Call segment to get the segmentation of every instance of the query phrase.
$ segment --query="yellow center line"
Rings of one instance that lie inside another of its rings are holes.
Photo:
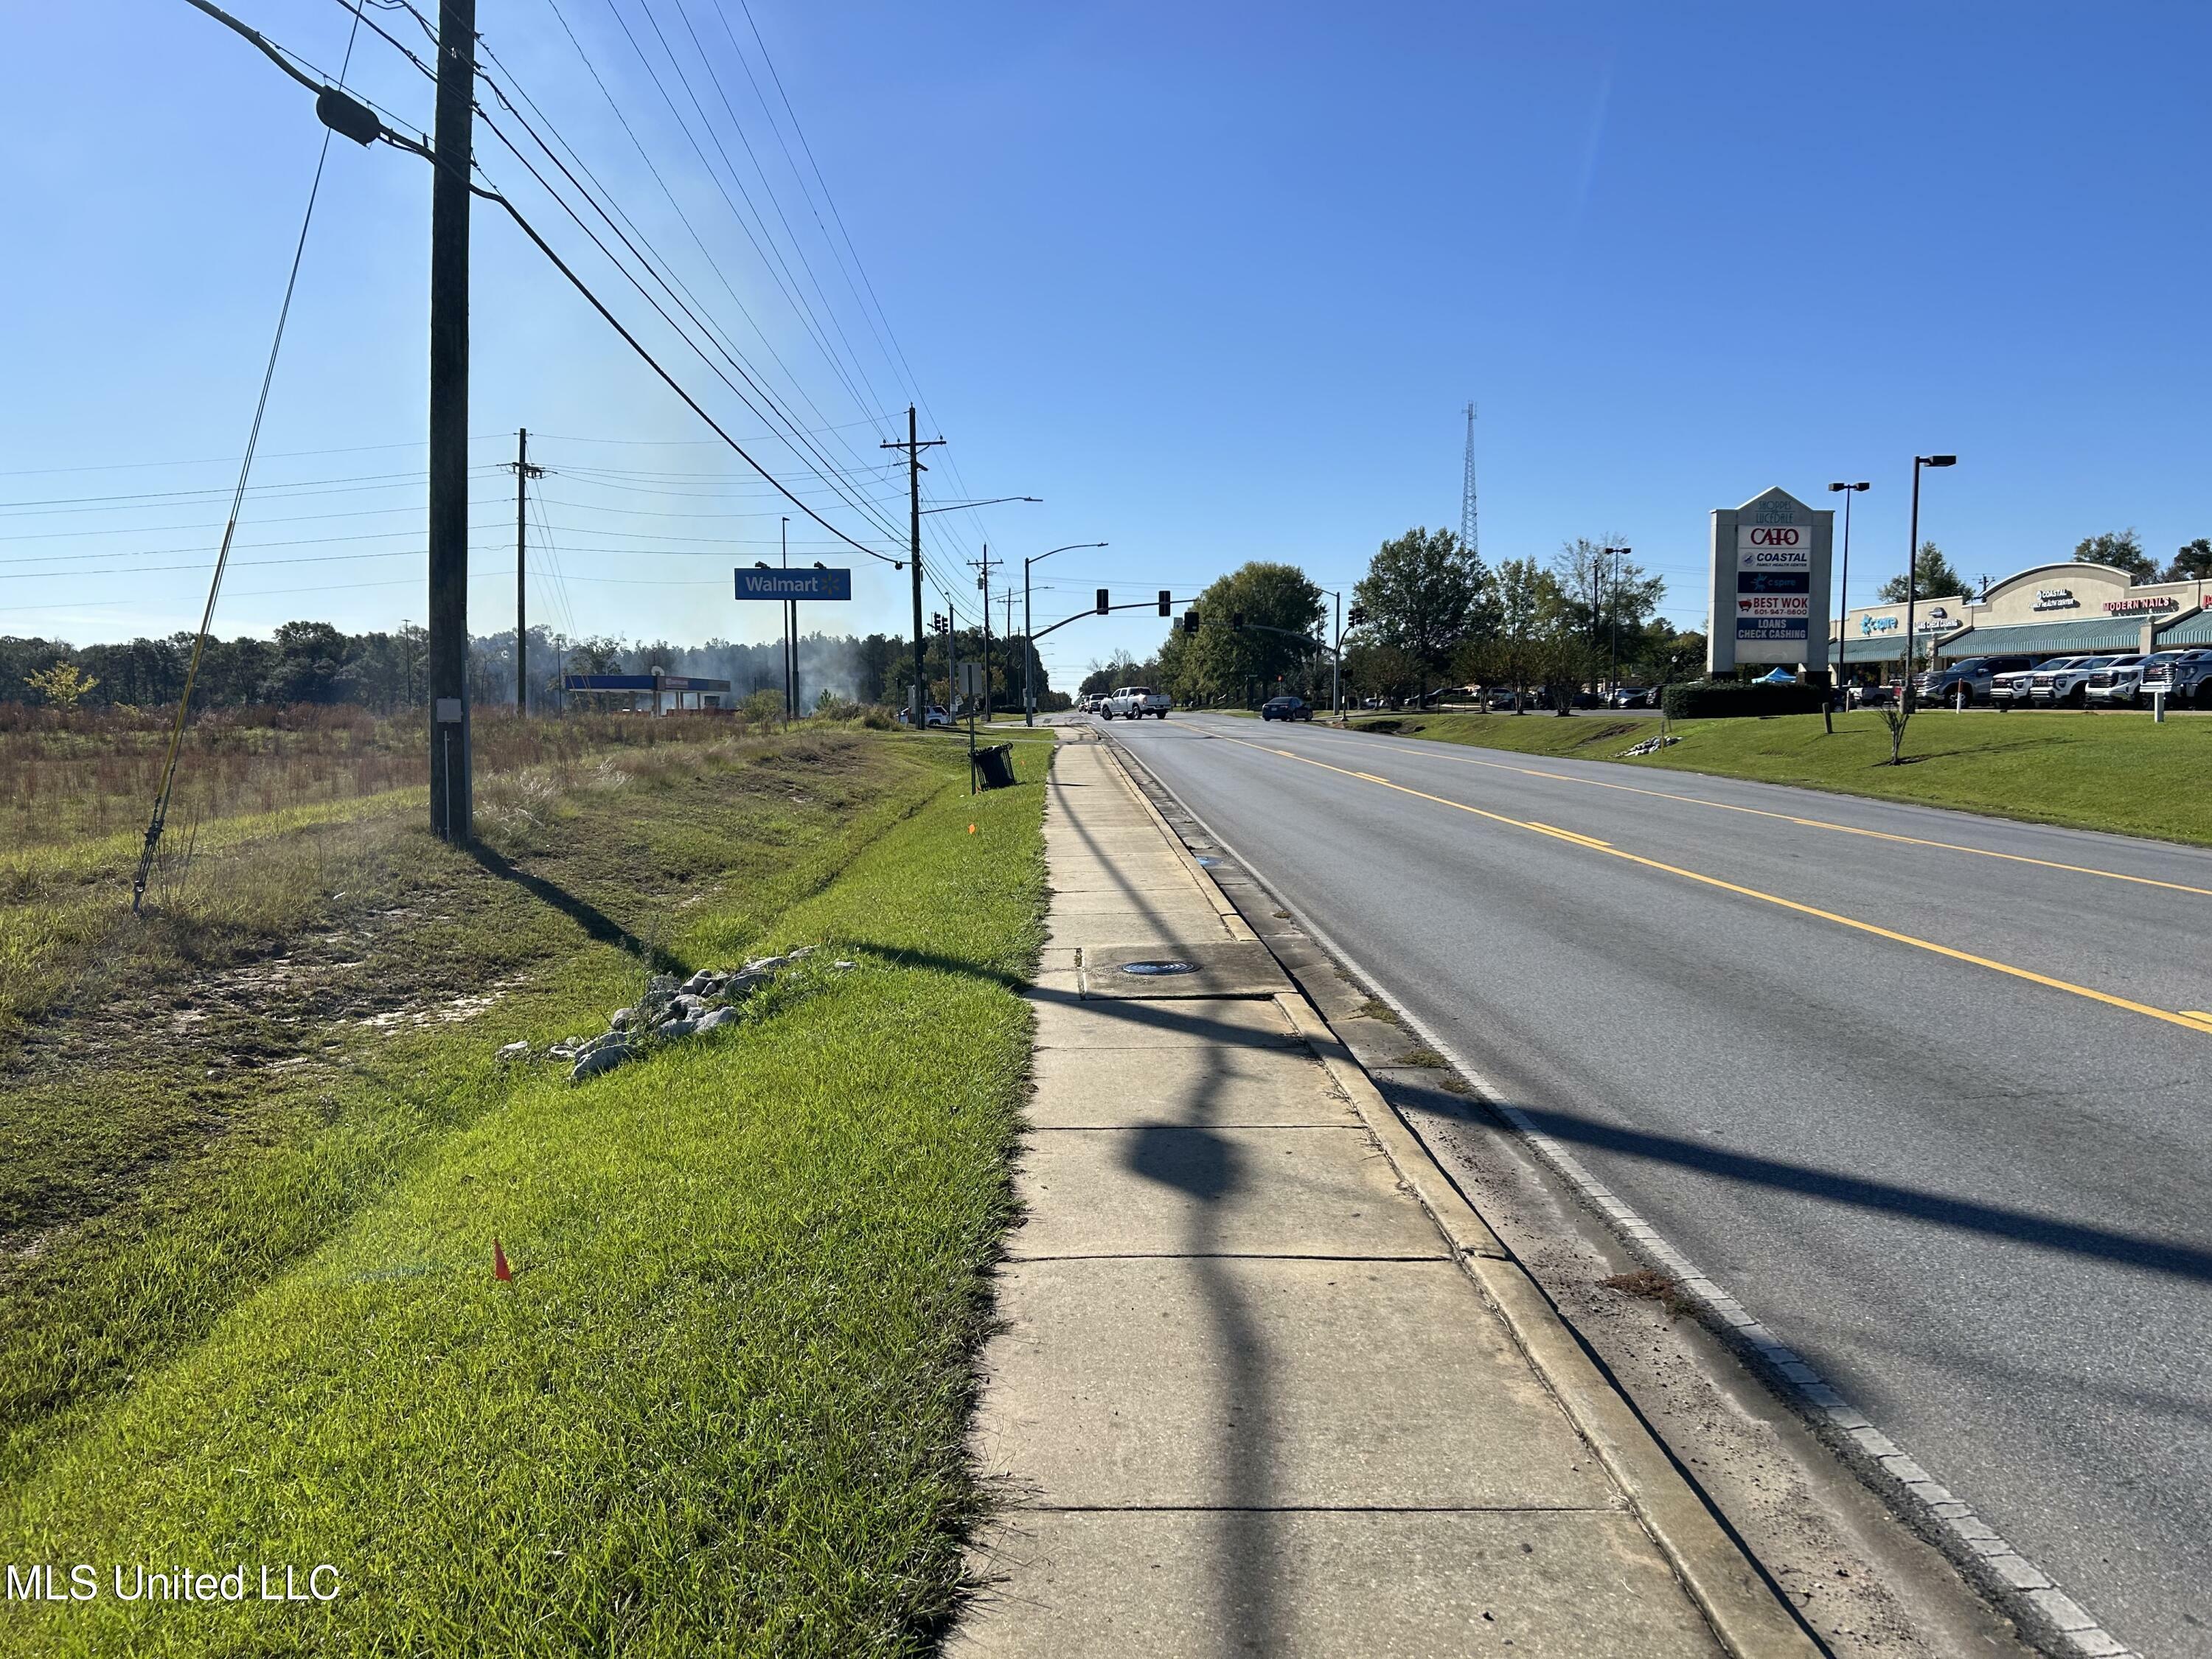
[[[1352,775],[1370,781],[1387,784],[1389,781],[1376,775],[1364,772],[1356,772]]]
[[[1384,787],[1505,825],[1565,841],[1650,869],[1989,970],[2098,1002],[2192,1031],[2212,1035],[2212,1014],[2166,1010],[2074,983],[1644,856],[1533,821],[1522,820],[1385,781],[1308,757],[1273,750],[1294,760],[1343,775],[1376,781]],[[1237,739],[1228,739],[1251,747],[1262,747]]]
[[[1611,842],[1535,821],[1527,821],[1526,826],[1544,834],[1598,849],[1612,850]]]
[[[2212,898],[2212,889],[1966,845],[1897,834],[1602,780],[1574,776],[1534,768],[1490,762],[1449,751],[1448,746],[1438,743],[1418,750],[1401,744],[1387,745],[1395,752],[1611,790],[1743,814],[1891,842],[1956,852],[2072,873],[2076,873]]]

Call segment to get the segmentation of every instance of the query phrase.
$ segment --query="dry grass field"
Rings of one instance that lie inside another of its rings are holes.
[[[970,800],[963,744],[837,720],[589,719],[479,721],[478,847],[453,849],[428,834],[419,726],[319,711],[198,728],[169,851],[141,918],[128,895],[160,735],[149,720],[41,716],[8,727],[3,776],[46,802],[40,839],[0,848],[0,1557],[271,1559],[309,1546],[343,1563],[349,1593],[334,1617],[260,1637],[295,1651],[924,1652],[953,1597],[963,1528],[978,1503],[962,1454],[983,1277],[1006,1212],[1006,1168],[1029,1033],[1017,986],[1039,939],[1042,742],[1020,744],[1024,787]],[[858,964],[765,1000],[719,1040],[574,1088],[562,1067],[499,1064],[500,1044],[598,1030],[654,969],[684,973],[806,942]],[[0,1653],[215,1651],[233,1632],[221,1619],[103,1607],[96,1619],[0,1607]],[[489,1273],[495,1236],[519,1267],[511,1292]]]

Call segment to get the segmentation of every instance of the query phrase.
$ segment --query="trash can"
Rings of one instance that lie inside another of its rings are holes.
[[[974,761],[982,787],[988,789],[1013,786],[1017,781],[1012,760],[1012,744],[1003,743],[981,748],[975,751]]]

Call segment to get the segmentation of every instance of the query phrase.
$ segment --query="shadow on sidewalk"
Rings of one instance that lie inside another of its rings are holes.
[[[1133,1137],[1127,1161],[1133,1172],[1198,1199],[1187,1243],[1191,1264],[1213,1322],[1221,1392],[1212,1415],[1223,1441],[1224,1485],[1213,1516],[1212,1577],[1216,1586],[1224,1656],[1279,1650],[1274,1585],[1277,1546],[1273,1475],[1267,1438],[1273,1425],[1260,1333],[1219,1251],[1216,1206],[1238,1191],[1248,1178],[1235,1146],[1207,1126],[1214,1095],[1224,1081],[1219,1050],[1203,1049],[1202,1072],[1182,1105],[1183,1122],[1148,1124]]]

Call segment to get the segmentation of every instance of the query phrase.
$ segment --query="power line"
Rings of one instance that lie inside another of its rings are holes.
[[[496,191],[479,189],[477,192],[502,208],[544,255],[647,366],[750,465],[771,483],[804,514],[844,543],[868,556],[896,566],[901,562],[866,546],[843,532],[786,488],[753,459],[659,363],[559,256],[507,198]]]
[[[506,137],[495,122],[486,114],[480,117],[485,125],[501,143],[532,175],[555,201],[570,217],[617,269],[639,292],[678,335],[708,368],[742,402],[746,402],[749,408],[752,407],[743,392],[738,389],[736,385],[729,380],[698,346],[696,341],[692,340],[690,335],[669,316],[667,312],[635,276],[628,268],[614,257],[611,252],[575,211],[568,203],[550,187],[529,161]],[[616,327],[632,345],[662,376],[673,388],[678,384],[660,368],[657,362],[644,351],[642,345],[638,343],[634,337],[614,319],[613,315],[565,262],[561,260],[534,228],[529,224],[505,196],[495,191],[478,192],[486,194],[489,199],[494,200],[505,209],[530,238],[538,244],[541,251],[554,262],[592,305],[597,308],[611,325]],[[837,532],[811,508],[807,507],[779,483],[777,487],[781,492],[804,512],[828,528],[831,528],[835,533],[843,536],[843,532]],[[892,562],[887,556],[867,548],[863,544],[848,538],[845,538],[856,548],[873,557],[883,559],[887,562]],[[855,506],[864,518],[872,517],[866,507],[856,501],[849,495],[846,495],[847,504]],[[694,401],[690,398],[690,395],[678,387],[680,395],[685,397],[686,400],[693,403],[693,407],[706,419],[705,411]],[[774,483],[773,476],[768,473],[766,469],[758,467],[757,463],[752,463],[764,477],[769,477]],[[738,448],[738,452],[742,456],[745,453],[736,443],[733,438],[729,441],[732,448]],[[893,533],[888,526],[878,521],[878,527],[885,530],[887,533]],[[718,432],[722,430],[720,425],[710,421],[710,424],[714,424]],[[825,483],[830,483],[830,477],[824,477],[823,480]],[[751,457],[745,454],[745,459],[751,464]],[[745,372],[740,366],[739,372],[743,375]],[[527,131],[528,125],[526,120],[523,124]],[[756,415],[760,413],[759,409],[753,409]],[[544,149],[543,141],[539,139],[540,147]],[[682,303],[679,299],[677,302],[682,308]],[[700,325],[703,331],[705,325]],[[649,264],[647,268],[650,272],[651,268]],[[756,383],[756,391],[759,390]],[[765,401],[765,393],[762,394]],[[694,317],[695,323],[698,320]],[[675,297],[672,292],[672,298]],[[840,490],[841,495],[845,493]]]
[[[803,450],[813,457],[815,475],[830,483],[833,476],[842,478],[840,469],[812,443],[803,427],[783,410],[758,374],[738,355],[727,338],[726,331],[718,331],[712,323],[700,315],[697,302],[678,277],[672,281],[672,275],[662,269],[667,263],[640,230],[634,238],[623,226],[628,224],[635,228],[626,212],[620,215],[621,222],[574,175],[531,123],[508,99],[503,88],[487,74],[481,78],[549,159],[637,259],[676,305],[732,365],[767,408],[768,412],[786,428],[790,435],[783,440],[794,453]],[[639,290],[647,301],[692,348],[726,385],[730,383],[674,321],[629,271],[614,257],[613,253],[567,202],[556,192],[526,157],[522,156],[487,115],[484,121],[502,144],[506,145],[539,184],[586,233],[599,250]],[[756,415],[763,415],[762,410],[754,406],[743,392],[732,385],[730,386]],[[864,518],[872,516],[865,507],[848,497],[848,505],[854,505]],[[536,112],[538,106],[517,86],[517,94]],[[598,180],[578,156],[578,164],[597,185]],[[562,138],[562,147],[574,155],[574,147]],[[486,47],[487,54],[497,64],[497,55]],[[547,125],[557,139],[561,137],[548,120]],[[889,533],[896,533],[887,526],[878,524]],[[608,194],[602,185],[599,193]],[[501,64],[502,74],[507,73]],[[641,252],[639,243],[645,244]]]

